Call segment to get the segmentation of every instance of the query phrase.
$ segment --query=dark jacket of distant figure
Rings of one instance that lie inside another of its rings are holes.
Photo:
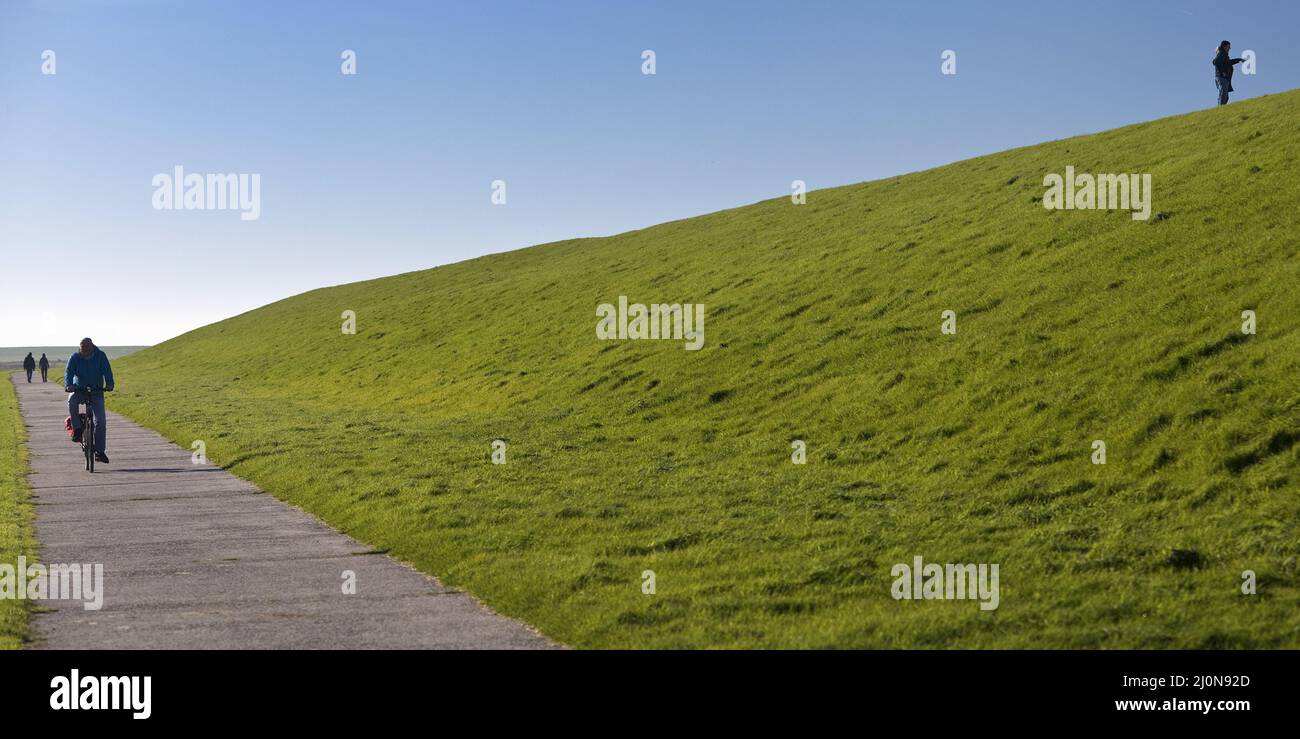
[[[39,361],[39,365],[42,370],[48,370],[50,366],[49,359],[43,354],[42,358]]]
[[[26,357],[23,362],[23,366],[24,370],[31,371],[36,370],[36,363],[32,355],[29,353]]]
[[[1216,72],[1216,77],[1227,78],[1229,85],[1229,91],[1231,91],[1231,79],[1233,75],[1233,66],[1245,60],[1241,58],[1230,58],[1226,50],[1220,49],[1217,53],[1212,62]]]

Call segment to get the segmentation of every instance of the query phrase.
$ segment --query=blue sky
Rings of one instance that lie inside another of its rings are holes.
[[[814,190],[917,170],[991,152],[1212,106],[1215,95],[1209,58],[1222,37],[1258,55],[1258,74],[1236,79],[1237,99],[1300,87],[1300,58],[1294,44],[1300,5],[1293,2],[973,2],[621,2],[244,2],[238,1],[0,2],[0,346],[70,344],[88,334],[103,346],[150,343],[305,290],[423,268],[558,239],[605,235],[784,195],[797,178]],[[234,211],[155,211],[151,179],[179,164],[196,173],[259,173],[262,217],[243,222]],[[357,52],[357,75],[340,74],[342,50]],[[944,49],[957,52],[957,75],[939,74]],[[507,205],[491,205],[491,182],[507,182]],[[657,52],[656,75],[640,73],[644,49]],[[57,75],[42,75],[42,51],[56,52]],[[83,308],[86,283],[95,282],[94,310]]]

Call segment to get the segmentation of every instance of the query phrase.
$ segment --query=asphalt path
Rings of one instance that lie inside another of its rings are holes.
[[[319,520],[215,466],[193,464],[192,453],[119,415],[109,411],[107,451],[112,462],[87,473],[81,449],[66,434],[67,394],[56,384],[27,383],[24,374],[13,375],[27,431],[36,532],[42,564],[103,564],[103,608],[87,611],[82,600],[45,600],[33,618],[35,647],[62,649],[189,649],[544,648],[556,646],[525,625],[492,612],[470,596],[337,532]],[[355,594],[344,593],[347,572],[354,574]]]

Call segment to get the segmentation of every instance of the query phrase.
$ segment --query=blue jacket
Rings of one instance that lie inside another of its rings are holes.
[[[65,385],[71,385],[77,387],[111,388],[115,385],[110,364],[108,357],[100,349],[96,348],[90,358],[83,358],[80,352],[75,352],[68,361],[65,370]]]

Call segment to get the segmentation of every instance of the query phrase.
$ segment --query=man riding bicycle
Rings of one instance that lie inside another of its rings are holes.
[[[84,338],[80,343],[80,351],[73,354],[65,367],[65,390],[70,394],[68,400],[70,417],[74,433],[72,439],[76,443],[81,443],[82,431],[77,406],[83,397],[79,391],[89,389],[88,412],[94,413],[95,427],[95,461],[106,464],[110,462],[106,454],[106,427],[105,408],[103,392],[114,390],[114,381],[108,357],[96,347],[90,338]]]

